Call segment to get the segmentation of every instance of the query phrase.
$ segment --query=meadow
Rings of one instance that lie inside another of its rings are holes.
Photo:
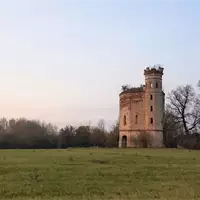
[[[61,150],[0,150],[0,199],[16,199],[23,200],[42,199],[47,200],[53,199],[57,200],[72,199],[166,199],[200,199],[200,151],[196,151],[172,149],[122,149],[78,148],[70,148]]]

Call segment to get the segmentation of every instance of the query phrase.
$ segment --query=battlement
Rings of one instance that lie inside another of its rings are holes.
[[[163,75],[164,68],[159,65],[155,65],[152,67],[147,67],[144,71],[144,75],[154,74],[158,74]]]
[[[123,89],[123,90],[120,94],[120,95],[128,93],[139,93],[144,92],[144,87],[146,86],[142,85],[139,87],[132,87]]]

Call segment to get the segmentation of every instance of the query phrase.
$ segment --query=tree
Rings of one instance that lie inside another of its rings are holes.
[[[106,135],[105,131],[103,131],[99,128],[97,127],[93,127],[95,128],[92,128],[91,132],[90,141],[92,146],[105,147],[106,139]]]
[[[200,79],[197,84],[197,87],[200,88]]]
[[[2,134],[0,136],[0,148],[55,148],[57,144],[57,139],[56,130],[54,126],[50,124],[42,124],[38,121],[30,120],[28,120],[24,118],[19,118],[21,119],[12,119],[8,121],[7,119],[0,120],[1,131],[3,130]]]
[[[110,133],[109,131],[106,135],[106,147],[118,147],[119,135],[119,120],[117,120],[117,121],[112,127],[110,131]]]
[[[59,135],[59,148],[64,148],[71,147],[75,146],[75,128],[72,126],[66,126],[66,127],[61,129]]]
[[[90,126],[81,126],[77,128],[76,131],[75,137],[76,145],[76,146],[81,147],[89,147],[91,143],[90,140]]]
[[[173,114],[167,106],[164,114],[163,123],[163,138],[164,146],[168,148],[173,148],[177,146],[177,140],[176,142],[177,137],[183,133],[182,125],[181,124],[177,118],[174,114],[174,112]]]
[[[8,130],[8,126],[9,128],[8,123],[8,122],[6,118],[1,118],[0,121],[0,132],[1,134],[7,132]]]
[[[200,122],[200,100],[196,94],[192,86],[191,85],[188,85],[184,86],[180,86],[170,92],[168,98],[169,102],[168,107],[171,113],[177,118],[177,122],[179,122],[182,124],[185,134],[187,135],[191,133],[196,129]]]
[[[100,119],[98,123],[98,126],[97,127],[100,131],[105,132],[105,121],[102,119]]]

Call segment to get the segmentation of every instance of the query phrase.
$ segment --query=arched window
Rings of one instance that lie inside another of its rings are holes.
[[[156,87],[157,89],[159,85],[157,81],[156,83]]]
[[[124,115],[124,125],[126,125],[126,115]]]
[[[151,82],[149,82],[149,87],[152,88],[153,88],[153,83]]]

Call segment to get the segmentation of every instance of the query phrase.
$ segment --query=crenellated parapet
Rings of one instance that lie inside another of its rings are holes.
[[[144,87],[146,86],[142,85],[141,87],[131,87],[124,90],[120,93],[120,96],[124,94],[128,94],[129,92],[129,94],[133,93],[137,93],[144,92]]]
[[[159,65],[155,65],[152,67],[147,67],[144,71],[144,75],[154,74],[158,74],[163,75],[164,68]]]

